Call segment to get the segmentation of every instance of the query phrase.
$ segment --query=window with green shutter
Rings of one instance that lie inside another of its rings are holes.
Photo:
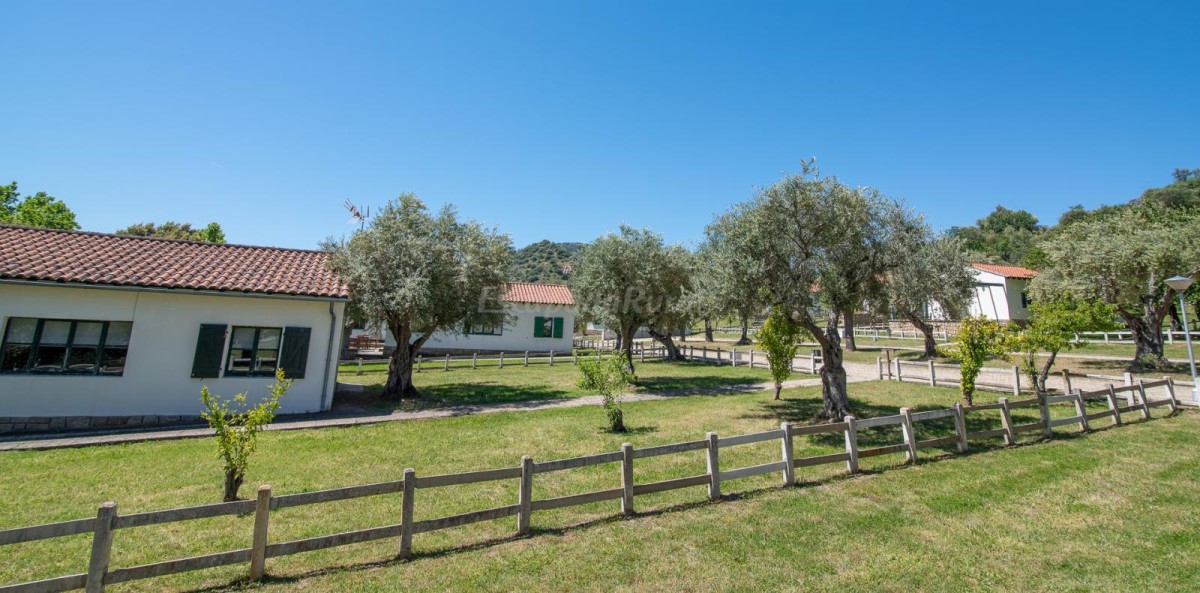
[[[539,338],[561,338],[563,334],[563,323],[564,321],[562,317],[540,317],[535,317],[534,337]]]
[[[553,323],[553,338],[563,338],[563,332],[564,318],[560,317],[555,317]]]
[[[535,317],[534,336],[538,338],[545,337],[544,330],[544,324],[545,318],[539,316]]]
[[[224,351],[226,324],[202,324],[199,330],[192,371],[191,378],[214,378],[219,377]]]
[[[280,356],[279,367],[284,371],[286,379],[303,379],[305,375],[311,334],[311,328],[303,327],[288,327],[284,330],[282,350]]]

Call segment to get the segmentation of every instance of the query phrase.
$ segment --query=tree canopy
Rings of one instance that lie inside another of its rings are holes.
[[[62,202],[44,192],[38,192],[31,196],[20,197],[17,181],[14,181],[7,185],[0,185],[0,224],[9,224],[32,227],[66,230],[77,230],[81,227],[76,221],[75,214]]]
[[[736,206],[729,214],[734,224],[746,226],[732,235],[731,247],[736,255],[762,263],[762,283],[771,307],[814,336],[821,347],[823,359],[822,377],[823,415],[838,419],[850,413],[839,325],[841,314],[859,308],[863,302],[877,299],[886,278],[898,263],[892,243],[919,230],[919,221],[906,207],[870,188],[852,188],[831,177],[821,177],[814,163],[804,161],[801,171],[759,191],[752,201]]]
[[[927,321],[934,317],[936,307],[944,319],[958,319],[965,314],[973,298],[976,279],[969,266],[968,256],[962,239],[951,236],[934,236],[924,226],[920,232],[911,234],[908,241],[897,241],[895,245],[897,261],[896,267],[888,277],[885,295],[885,307],[895,315],[907,320],[924,334],[924,353],[926,357],[936,355],[933,326]]]
[[[389,373],[383,396],[391,398],[417,394],[412,382],[412,365],[417,353],[430,336],[438,331],[465,332],[471,323],[506,323],[507,317],[499,300],[506,290],[505,275],[512,251],[509,237],[472,221],[460,221],[453,207],[447,206],[434,216],[414,194],[404,194],[381,209],[365,229],[357,232],[348,240],[327,240],[323,245],[330,255],[330,266],[348,286],[361,313],[373,322],[385,324],[397,344],[389,362]]]
[[[963,240],[966,249],[978,254],[979,258],[996,263],[1018,264],[1022,262],[1040,235],[1045,229],[1034,215],[1024,210],[1012,210],[1000,205],[987,216],[978,220],[974,226],[952,227],[948,233]]]
[[[738,234],[748,232],[749,225],[740,224],[734,213],[719,214],[706,229],[706,241],[697,252],[703,260],[700,272],[705,276],[705,286],[713,298],[716,315],[732,315],[742,323],[742,335],[739,344],[748,344],[747,323],[750,317],[761,313],[766,306],[766,296],[761,284],[763,269],[762,262],[739,256],[735,246],[745,239]]]
[[[670,357],[674,348],[669,334],[690,316],[682,297],[689,292],[692,268],[691,257],[687,250],[677,245],[666,245],[660,235],[648,229],[636,229],[622,224],[619,232],[603,235],[587,246],[580,255],[571,283],[581,317],[586,320],[597,321],[618,332],[627,366],[633,373],[632,339],[638,328],[647,327],[654,337],[666,346]]]
[[[142,237],[154,237],[198,241],[213,243],[226,243],[225,236],[220,224],[212,222],[200,229],[194,229],[190,223],[180,223],[172,221],[168,221],[158,225],[152,222],[139,223],[116,231],[118,235]]]

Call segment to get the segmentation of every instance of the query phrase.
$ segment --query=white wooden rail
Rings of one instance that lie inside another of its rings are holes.
[[[1048,439],[1056,427],[1074,425],[1087,432],[1093,420],[1108,419],[1118,427],[1124,422],[1122,415],[1134,413],[1149,421],[1153,407],[1169,406],[1171,414],[1178,410],[1172,379],[1164,379],[1095,391],[1036,397],[1015,402],[1001,397],[999,403],[916,411],[903,407],[897,415],[857,419],[849,415],[841,422],[810,425],[781,424],[779,429],[726,437],[709,432],[705,439],[639,448],[627,443],[615,452],[539,462],[526,455],[519,466],[419,477],[413,469],[405,469],[402,480],[275,496],[269,485],[258,488],[256,499],[121,515],[113,501],[101,504],[95,517],[0,531],[0,546],[87,533],[93,533],[87,572],[0,587],[0,593],[49,593],[79,589],[100,592],[108,585],[233,564],[246,564],[250,579],[263,579],[270,558],[377,540],[397,538],[400,557],[412,556],[413,535],[516,516],[518,536],[530,534],[533,512],[613,500],[620,501],[620,514],[633,516],[635,496],[706,485],[710,499],[720,499],[722,483],[778,471],[784,487],[796,484],[796,469],[845,462],[848,474],[858,474],[860,459],[903,452],[906,463],[916,463],[923,448],[950,448],[963,453],[971,441],[1002,437],[1006,445],[1013,444],[1019,434],[1036,431]],[[249,513],[254,513],[252,547],[128,567],[110,567],[111,552],[115,531],[143,526]],[[270,542],[268,536],[272,510],[397,493],[402,495],[399,523],[283,542]],[[414,498],[420,490],[504,480],[519,480],[518,500],[512,504],[448,516],[418,520],[414,516]],[[537,500],[533,498],[533,480],[536,475],[606,464],[618,464],[621,487]],[[636,459],[704,451],[707,473],[639,484],[635,483],[633,470]],[[777,441],[781,446],[780,460],[746,467],[723,468],[718,454],[721,449]],[[794,458],[794,436],[844,433],[845,452]],[[966,414],[998,409],[1001,423],[1000,428],[967,432]],[[899,441],[866,448],[857,446],[864,431],[891,430],[900,429]],[[921,439],[923,423],[940,421],[953,426],[953,435]],[[1020,408],[1039,408],[1038,422],[1014,425],[1010,411]],[[1073,416],[1051,419],[1049,406],[1068,403],[1076,411]],[[1146,396],[1146,389],[1164,387],[1169,398],[1151,402]],[[1105,401],[1107,411],[1087,413],[1086,401]],[[1125,394],[1125,405],[1118,405],[1117,396]]]

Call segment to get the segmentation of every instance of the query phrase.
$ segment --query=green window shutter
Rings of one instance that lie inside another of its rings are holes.
[[[555,317],[553,323],[553,338],[563,338],[563,332],[564,318],[560,317]]]
[[[280,368],[284,371],[286,379],[303,379],[305,375],[311,335],[311,328],[303,327],[286,327],[280,357]]]
[[[544,317],[535,317],[534,337],[545,337],[543,332],[544,322]]]
[[[222,324],[202,324],[199,330],[191,378],[214,378],[219,377],[224,352],[226,325]]]

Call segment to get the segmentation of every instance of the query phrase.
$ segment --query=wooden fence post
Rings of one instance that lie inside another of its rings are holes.
[[[621,508],[623,515],[627,517],[634,515],[634,477],[633,468],[634,454],[632,444],[628,443],[623,443],[621,448],[622,454],[622,468],[621,481],[623,493]]]
[[[1082,391],[1077,390],[1077,391],[1072,392],[1075,397],[1075,406],[1080,419],[1080,428],[1081,432],[1088,432],[1089,428],[1085,403],[1082,396]]]
[[[639,362],[645,362],[645,350],[644,346],[640,348],[639,349]]]
[[[363,371],[362,367],[363,365],[363,358],[359,357],[358,359],[357,357],[357,375],[362,375]]]
[[[1062,375],[1064,384],[1064,393],[1069,393],[1073,392],[1069,369],[1064,368],[1062,371]]]
[[[110,561],[114,526],[117,513],[117,506],[115,502],[107,502],[99,506],[93,529],[93,538],[85,585],[86,593],[102,593],[105,589],[105,582]]]
[[[782,421],[780,429],[782,434],[781,438],[782,456],[784,464],[783,477],[785,486],[790,486],[795,483],[794,460],[794,454],[793,441],[791,431],[791,423]]]
[[[1044,438],[1053,438],[1053,432],[1050,426],[1050,420],[1049,405],[1047,399],[1047,395],[1039,392],[1037,395],[1039,409],[1040,421],[1042,432]]]
[[[1114,426],[1122,426],[1122,421],[1116,400],[1115,390],[1112,384],[1108,384],[1108,391],[1106,397],[1110,411],[1113,417]]]
[[[709,496],[711,500],[716,500],[720,498],[720,475],[718,450],[719,446],[717,433],[713,432],[708,432],[706,436],[707,440],[707,468],[710,479],[709,486]]]
[[[1143,419],[1148,420],[1151,418],[1150,410],[1146,393],[1144,386],[1144,381],[1138,378],[1137,383],[1138,391]]]
[[[755,368],[755,351],[751,348],[749,355],[750,353],[749,360],[749,365],[751,369]]]
[[[858,473],[857,427],[855,417],[851,415],[847,415],[844,420],[846,426],[844,430],[846,449],[848,455],[847,464],[847,473],[854,474]]]
[[[255,510],[249,576],[250,580],[255,581],[262,579],[265,573],[265,553],[268,537],[268,527],[271,498],[271,486],[263,485],[258,488]]]
[[[958,440],[956,448],[959,453],[967,452],[968,444],[965,416],[965,412],[962,406],[961,402],[955,402],[953,408],[955,413],[954,417],[955,429]]]
[[[1017,365],[1012,366],[1013,388],[1013,397],[1019,397],[1020,393],[1020,373]]]
[[[899,358],[894,362],[896,362],[896,378],[898,382],[903,382],[902,367],[902,362]]]
[[[810,356],[810,371],[812,374],[816,374],[817,372],[816,364],[815,360],[815,356]]]
[[[720,347],[716,347],[716,364],[717,366],[721,366],[722,358],[722,350]]]
[[[931,358],[928,362],[929,382],[929,386],[936,386],[936,382],[934,362]]]
[[[907,446],[906,457],[907,462],[913,464],[917,463],[917,450],[915,434],[911,416],[911,410],[907,407],[902,407],[900,410],[902,433],[905,445]]]
[[[472,355],[472,368],[473,370],[477,368],[477,352],[473,352]]]
[[[420,373],[422,369],[423,356],[419,355],[417,358],[417,364],[416,373]]]
[[[523,366],[528,367],[529,361],[529,352],[527,349],[524,353]]]
[[[554,366],[555,351],[551,350],[549,354],[549,366]]]
[[[444,361],[444,371],[449,371],[450,361],[450,354],[446,354]]]
[[[702,360],[705,362],[709,361],[708,360],[708,350],[707,346],[703,346],[702,349]]]
[[[503,368],[504,364],[504,353],[502,349],[499,354],[499,361],[498,368]]]
[[[1168,392],[1170,404],[1169,405],[1171,414],[1177,413],[1178,409],[1178,403],[1175,394],[1174,383],[1172,378],[1164,375],[1163,380],[1167,382],[1166,387]]]
[[[1004,435],[1005,445],[1013,445],[1015,442],[1015,434],[1013,427],[1010,411],[1008,403],[1008,398],[1001,397],[998,401],[1001,406],[1001,416],[1002,426],[1005,432]]]
[[[400,558],[409,558],[412,554],[413,520],[414,496],[416,487],[415,470],[410,468],[403,472],[401,531]]]
[[[884,351],[887,369],[888,375],[888,380],[891,380],[892,376],[892,369],[891,348],[885,348]],[[890,336],[890,328],[889,330],[889,338]],[[899,366],[897,362],[897,367]],[[897,373],[899,372],[897,368]]]
[[[883,366],[883,357],[877,357],[877,364],[878,380],[882,381],[884,377]]]
[[[572,364],[577,366],[578,364],[578,351],[573,349],[572,354]]]
[[[532,457],[527,455],[522,457],[521,464],[521,478],[519,496],[518,535],[524,536],[529,534],[531,526],[532,498],[532,487],[534,471]]]

